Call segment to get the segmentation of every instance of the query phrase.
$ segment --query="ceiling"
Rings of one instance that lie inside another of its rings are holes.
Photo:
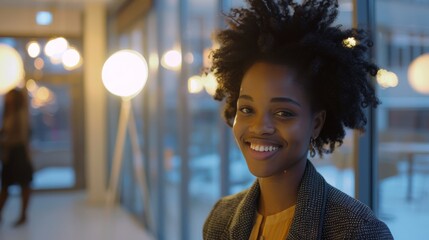
[[[125,0],[0,0],[0,6],[5,7],[9,6],[12,7],[50,7],[57,6],[55,7],[70,6],[82,6],[87,3],[105,3],[109,5],[117,5],[121,3],[127,1]]]

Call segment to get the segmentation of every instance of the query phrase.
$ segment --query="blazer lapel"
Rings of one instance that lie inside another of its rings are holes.
[[[299,189],[295,213],[291,227],[287,239],[291,240],[314,239],[320,239],[322,234],[323,218],[325,210],[327,188],[326,190],[327,184],[321,175],[316,170],[310,161],[307,161],[307,165],[302,179],[300,184]],[[254,223],[260,191],[258,180],[256,180],[238,206],[235,212],[232,216],[229,222],[229,226],[227,232],[227,239],[249,239]]]
[[[291,227],[287,239],[293,240],[296,239],[320,239],[322,234],[323,218],[325,210],[327,189],[326,190],[327,184],[321,175],[316,170],[310,161],[307,161],[307,166],[300,184],[295,213]]]
[[[230,230],[228,239],[249,239],[254,223],[255,216],[257,209],[257,205],[260,192],[259,185],[257,179],[250,188],[249,190],[238,206],[235,212],[230,221],[229,228]]]

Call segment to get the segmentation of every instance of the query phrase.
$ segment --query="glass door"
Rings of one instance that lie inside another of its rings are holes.
[[[34,168],[33,189],[38,190],[44,190],[78,188],[84,188],[83,155],[83,90],[82,69],[78,65],[74,68],[67,67],[59,56],[49,56],[44,49],[50,39],[46,38],[17,37],[0,37],[0,43],[6,44],[16,49],[20,54],[24,62],[25,78],[25,86],[29,95],[29,110],[31,126],[31,156]],[[78,38],[68,38],[68,47],[79,51],[82,41]],[[39,51],[30,51],[29,43],[37,43]]]
[[[38,89],[30,93],[30,111],[32,131],[31,136],[31,147],[32,159],[35,170],[33,186],[35,190],[42,189],[52,189],[79,188],[83,187],[82,157],[83,157],[81,141],[76,140],[82,137],[82,133],[78,125],[82,126],[82,111],[78,112],[76,108],[81,109],[81,99],[77,98],[79,87],[79,75],[70,76],[52,76],[36,82],[33,80],[27,81],[27,85],[30,89],[32,83]]]

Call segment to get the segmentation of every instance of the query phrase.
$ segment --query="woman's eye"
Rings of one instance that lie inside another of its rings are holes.
[[[238,109],[240,110],[239,111],[245,114],[247,114],[251,113],[251,109],[247,107],[242,107]]]
[[[279,111],[275,113],[277,116],[284,117],[290,117],[294,116],[293,113],[286,111]]]

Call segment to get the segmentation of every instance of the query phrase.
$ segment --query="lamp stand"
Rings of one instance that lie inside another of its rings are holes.
[[[116,141],[113,157],[110,178],[106,198],[106,204],[110,209],[115,203],[118,190],[119,177],[121,170],[123,158],[123,149],[125,141],[127,125],[129,132],[132,146],[133,160],[133,165],[135,173],[135,177],[146,208],[144,210],[146,224],[150,225],[151,223],[149,190],[145,180],[145,172],[140,170],[143,169],[143,160],[141,151],[139,145],[135,120],[131,104],[131,99],[127,98],[122,98]]]

